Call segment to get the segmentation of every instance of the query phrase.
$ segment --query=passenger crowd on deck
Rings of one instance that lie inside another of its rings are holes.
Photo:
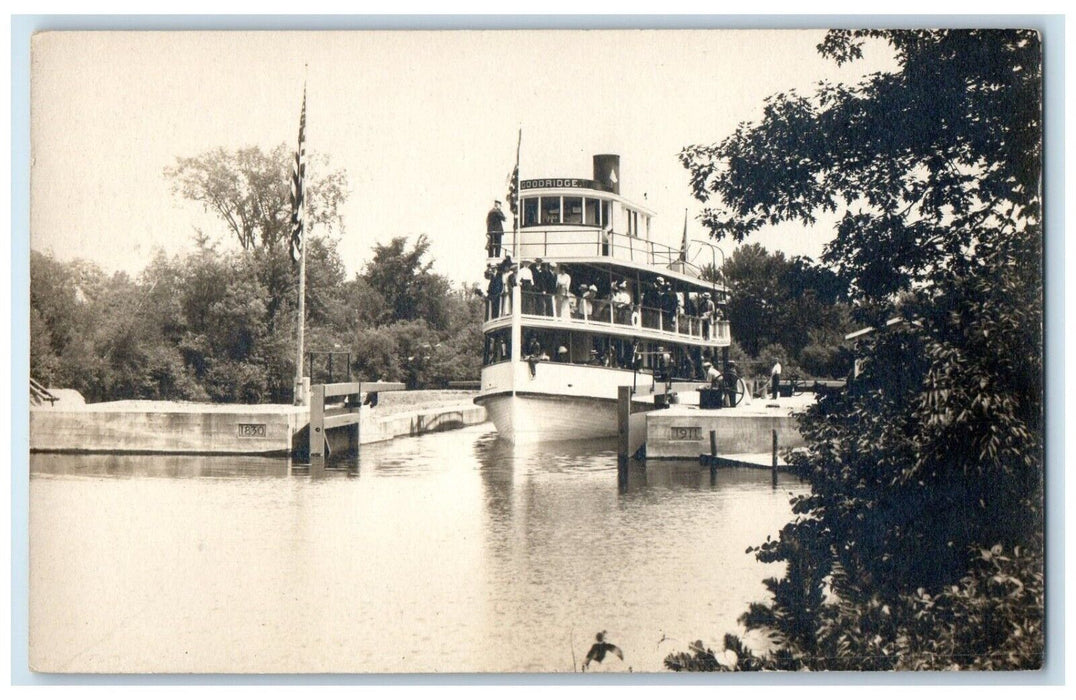
[[[658,381],[684,380],[707,381],[717,388],[724,387],[728,381],[735,385],[737,375],[731,361],[724,363],[720,372],[715,366],[719,361],[710,348],[676,345],[666,346],[653,341],[581,331],[525,327],[523,331],[521,356],[533,373],[541,362],[580,364],[618,369],[650,371]],[[510,359],[505,335],[502,339],[488,339],[484,364],[492,364]]]
[[[485,295],[488,301],[490,319],[511,313],[511,291],[519,286],[523,314],[598,321],[710,338],[715,322],[727,320],[725,310],[709,292],[687,291],[686,287],[658,276],[650,280],[615,279],[607,271],[580,266],[576,273],[580,279],[573,285],[573,275],[566,266],[536,258],[532,261],[522,261],[517,267],[509,254],[498,263],[490,263],[484,273],[488,282]]]

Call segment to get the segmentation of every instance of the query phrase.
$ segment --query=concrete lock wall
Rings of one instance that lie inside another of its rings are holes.
[[[456,429],[485,422],[487,413],[483,407],[473,404],[459,404],[393,414],[383,416],[378,414],[376,409],[363,409],[359,426],[359,445],[368,444],[405,436],[415,436],[433,432]],[[349,428],[341,428],[328,431],[328,437],[330,448],[334,453],[346,449],[349,445],[348,434]]]
[[[114,402],[106,404],[94,404],[76,409],[43,408],[30,411],[30,450],[35,451],[235,454],[289,454],[295,448],[305,451],[309,408],[280,405],[242,406],[175,404],[166,405],[162,402]],[[426,408],[408,412],[381,415],[377,409],[363,409],[360,418],[360,445],[478,424],[486,420],[485,408],[470,403]],[[349,447],[348,428],[329,431],[330,448],[335,451]]]
[[[733,415],[716,411],[656,411],[647,415],[647,437],[646,452],[648,458],[682,458],[697,459],[699,454],[710,454],[709,432],[714,429],[717,434],[718,455],[749,454],[768,453],[772,451],[772,431],[777,430],[779,449],[804,446],[804,441],[797,428],[795,416],[786,415]]]
[[[182,412],[125,410],[121,411],[68,411],[45,409],[30,411],[30,448],[39,451],[90,451],[249,454],[290,452],[297,421],[295,414],[242,411]]]

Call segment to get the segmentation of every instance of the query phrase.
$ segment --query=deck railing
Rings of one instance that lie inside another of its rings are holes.
[[[728,321],[702,316],[664,310],[630,303],[626,304],[610,299],[594,299],[575,296],[561,296],[535,292],[522,292],[521,311],[524,317],[557,318],[589,326],[608,327],[630,327],[655,331],[680,337],[700,339],[718,343],[727,343],[730,338]],[[486,322],[511,315],[511,295],[506,293],[498,300],[486,300]]]
[[[552,257],[559,259],[606,257],[656,266],[662,266],[697,276],[702,273],[699,267],[681,259],[681,249],[627,234],[590,227],[580,227],[573,225],[556,225],[554,226],[528,227],[519,231],[519,247],[515,250],[512,232],[504,232],[499,251],[493,250],[493,257],[502,257],[506,254],[511,254],[518,259],[528,259]]]

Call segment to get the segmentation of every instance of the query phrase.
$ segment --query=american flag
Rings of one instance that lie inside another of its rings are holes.
[[[508,183],[507,198],[511,212],[514,214],[518,214],[517,195],[518,195],[516,185],[518,178],[518,163],[515,169],[508,175]]]
[[[519,151],[521,143],[521,129],[520,127],[517,143],[517,150],[515,167],[509,176],[507,198],[510,209],[514,215],[518,215],[518,190],[519,168]]]
[[[298,147],[293,164],[291,185],[292,225],[292,230],[290,242],[290,250],[292,261],[298,263],[303,249],[304,230],[305,180],[305,132],[306,110],[306,90],[304,86],[302,106],[298,139]]]
[[[685,215],[683,232],[682,243],[679,260],[683,262],[687,262],[688,242],[688,212],[685,208]]]

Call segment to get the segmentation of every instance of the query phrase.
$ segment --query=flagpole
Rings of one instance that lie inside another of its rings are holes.
[[[688,220],[688,209],[685,207],[685,215],[680,258],[681,264],[680,271],[686,273],[687,271],[688,259],[688,236],[687,232]]]
[[[305,223],[305,135],[306,109],[306,87],[305,80],[297,151],[294,165],[292,185],[293,227],[291,243],[293,261],[297,252],[299,269],[297,316],[297,348],[293,394],[293,404],[299,406],[308,405],[308,380],[304,380],[305,301],[306,266]]]
[[[301,406],[307,404],[306,388],[303,369],[305,322],[305,296],[306,264],[305,245],[303,245],[300,254],[299,268],[297,324],[297,352],[294,397],[294,405]]]
[[[515,213],[513,220],[513,259],[516,261],[517,269],[519,264],[519,221],[522,213],[519,209],[519,165],[520,159],[521,137],[522,131],[520,126],[517,141],[516,166],[514,172],[514,181],[513,185],[514,195],[514,202],[512,206]]]

